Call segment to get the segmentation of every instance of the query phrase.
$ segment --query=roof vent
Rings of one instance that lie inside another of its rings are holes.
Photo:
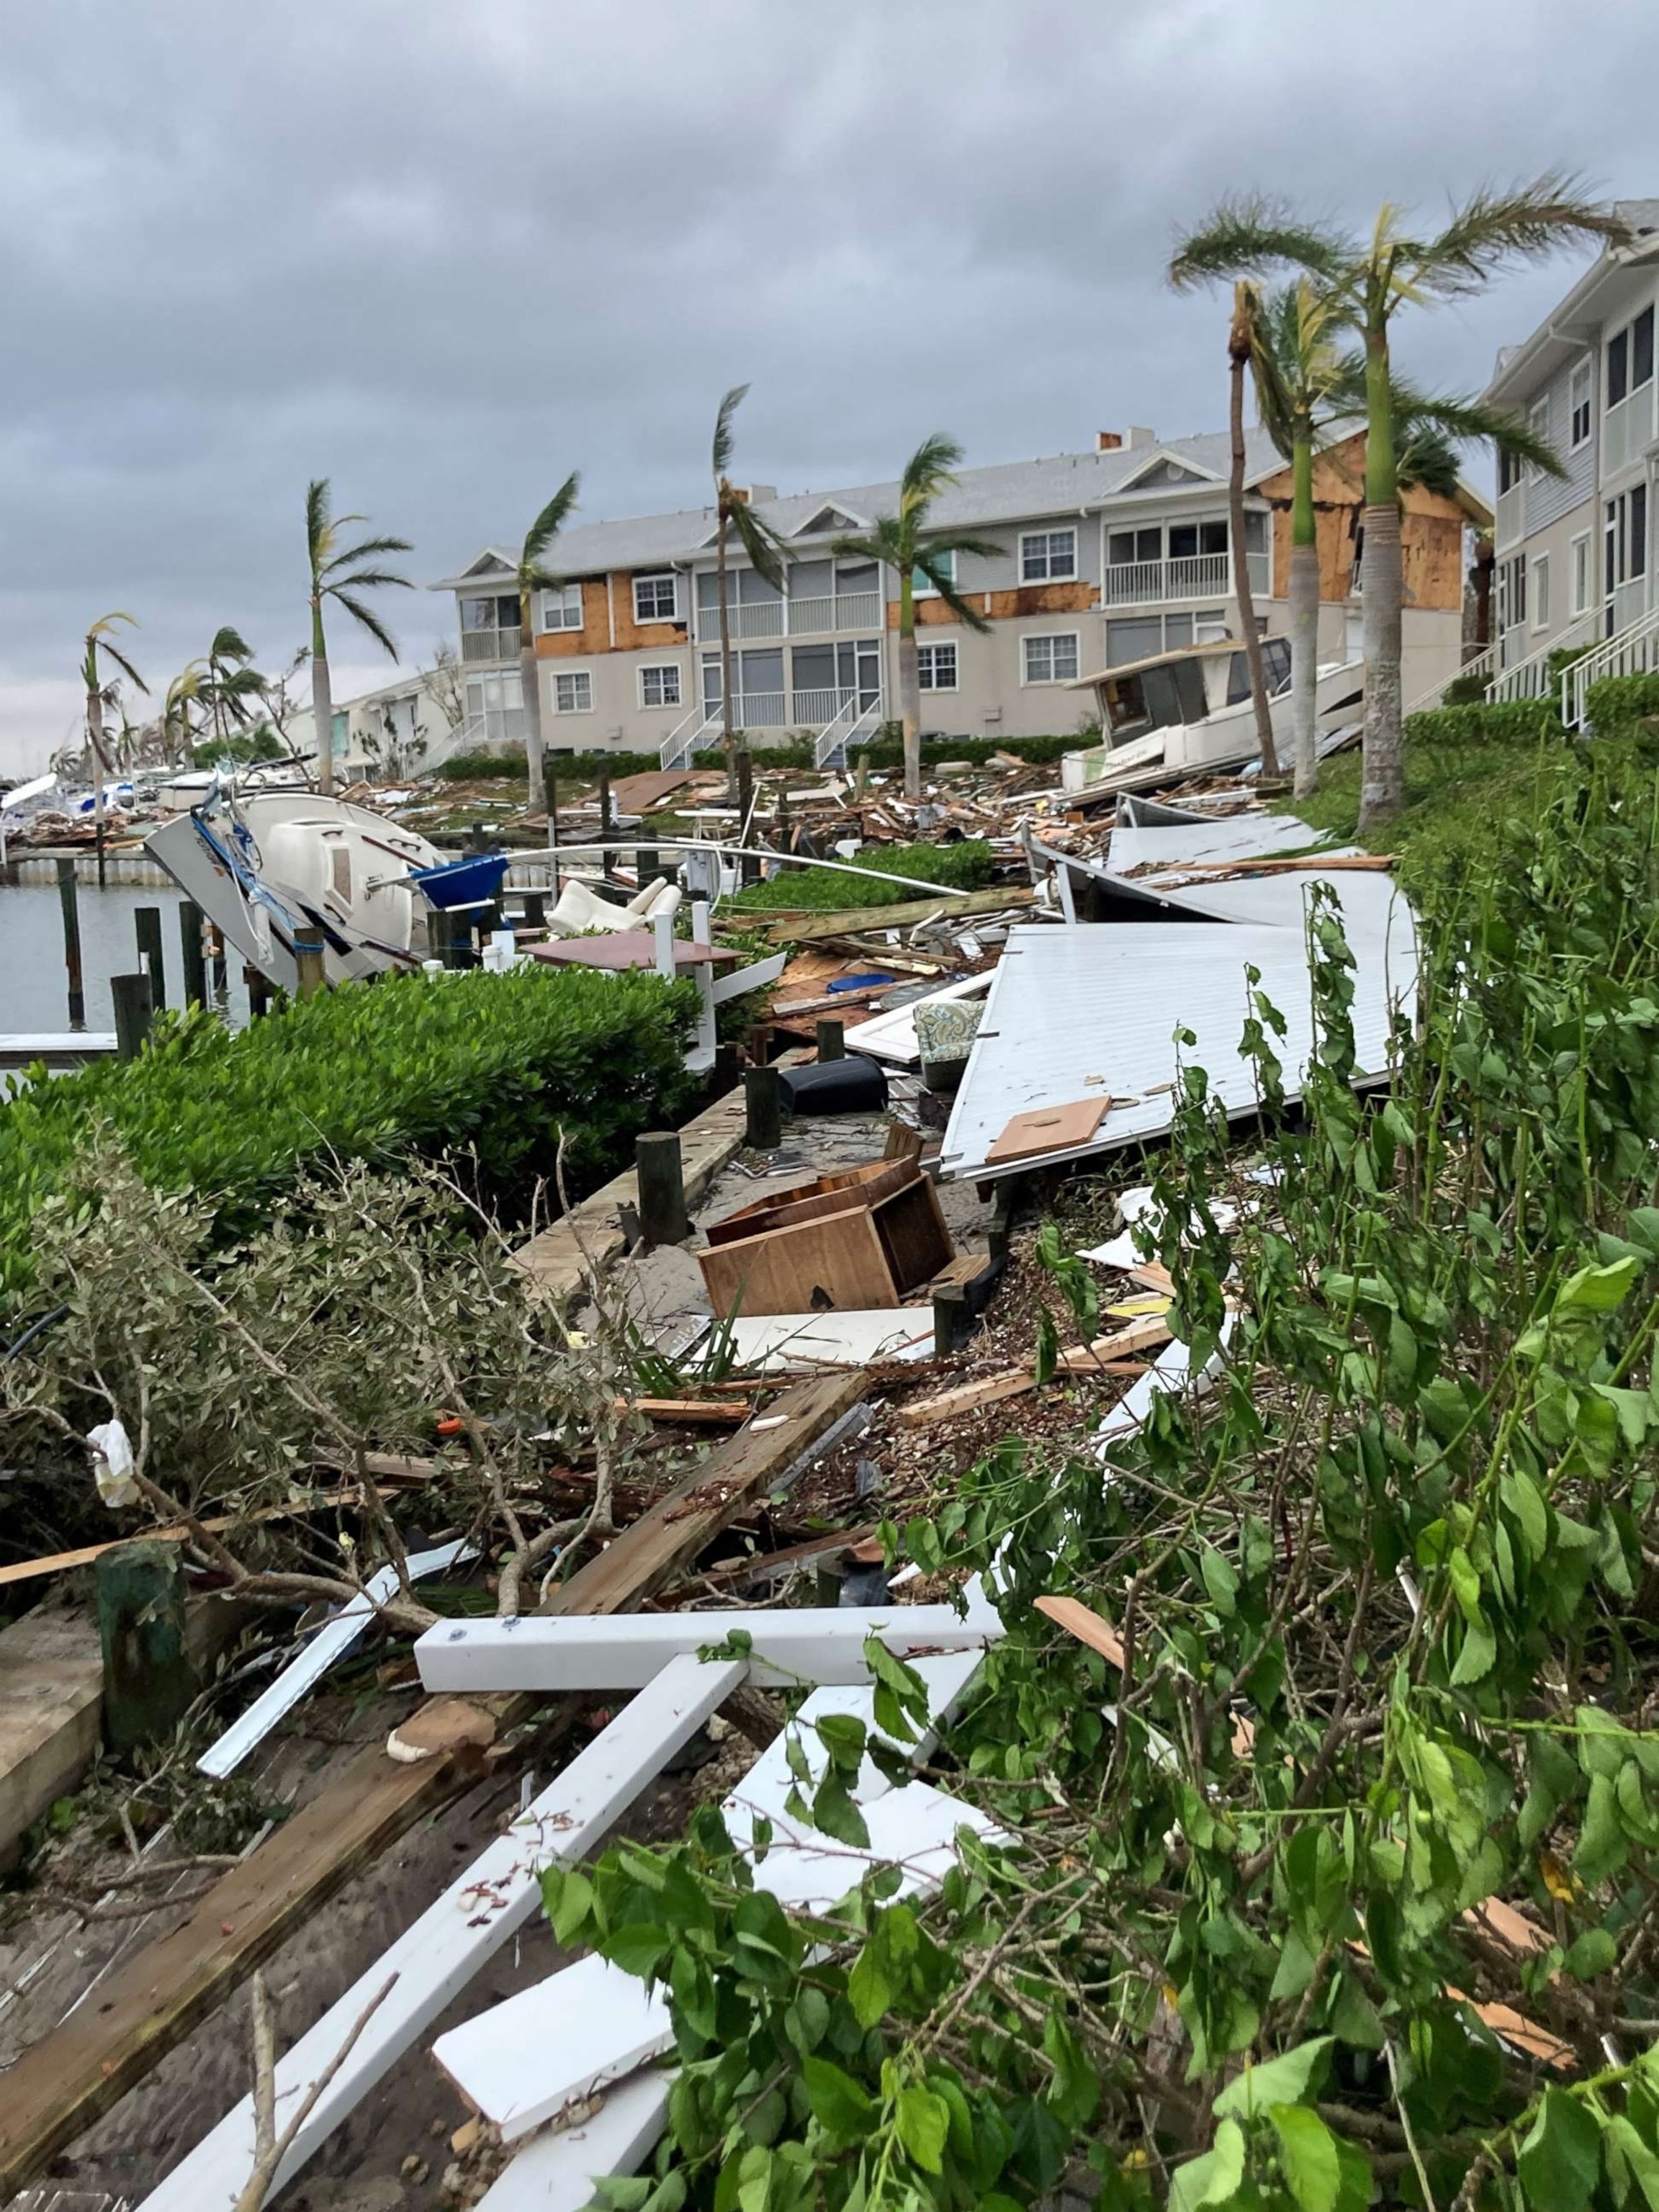
[[[775,486],[756,484],[749,486],[732,488],[737,497],[747,504],[753,505],[760,502],[775,500],[778,495]]]
[[[1130,450],[1153,447],[1158,443],[1157,434],[1153,428],[1144,426],[1131,426],[1127,434],[1127,445]]]

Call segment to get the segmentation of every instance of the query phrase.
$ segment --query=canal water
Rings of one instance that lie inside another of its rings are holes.
[[[64,1032],[70,1028],[61,906],[56,884],[0,884],[0,1034],[29,1031]],[[178,915],[181,896],[172,885],[96,885],[82,882],[78,896],[87,1026],[92,1031],[111,1031],[114,1024],[110,976],[139,970],[134,913],[143,906],[161,908],[168,1006],[184,1004],[182,953]],[[240,954],[229,951],[227,1013],[239,1026],[248,1017]]]

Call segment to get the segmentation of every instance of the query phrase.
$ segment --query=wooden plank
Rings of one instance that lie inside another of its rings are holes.
[[[657,1423],[737,1427],[750,1418],[750,1407],[738,1399],[715,1400],[637,1398],[617,1397],[613,1402],[616,1412],[632,1412]]]
[[[441,1758],[409,1766],[389,1762],[378,1745],[247,1860],[216,1883],[179,1931],[145,1946],[103,1982],[98,2008],[82,2007],[9,2069],[0,2127],[0,2202],[37,2175],[46,2162],[138,2081],[331,1893],[416,1820],[453,1792],[467,1772],[464,1763]],[[861,1395],[867,1378],[857,1372],[816,1379],[784,1395],[769,1414],[716,1450],[687,1480],[554,1594],[545,1612],[612,1613],[636,1607],[789,1467]],[[520,1700],[495,1709],[503,1723],[531,1708]]]
[[[1172,1333],[1162,1315],[1135,1322],[1089,1346],[1071,1346],[1058,1355],[1055,1375],[1140,1374],[1144,1370],[1128,1355],[1169,1342]],[[898,1420],[905,1425],[926,1426],[1036,1388],[1036,1370],[1024,1366],[978,1380],[899,1409]]]
[[[1024,1111],[1012,1116],[985,1155],[985,1164],[1004,1164],[1071,1150],[1088,1143],[1114,1103],[1103,1091],[1091,1097],[1052,1107]]]
[[[1036,895],[1030,887],[994,886],[968,894],[943,891],[938,898],[902,902],[891,905],[808,915],[799,918],[785,918],[773,924],[773,942],[812,942],[867,931],[899,928],[943,917],[987,914],[1031,905]]]

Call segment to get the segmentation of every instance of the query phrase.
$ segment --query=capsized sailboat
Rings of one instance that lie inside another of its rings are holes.
[[[252,966],[285,991],[298,985],[295,939],[321,939],[328,981],[337,982],[417,966],[430,953],[427,921],[433,910],[494,896],[506,872],[505,854],[452,860],[422,836],[365,808],[312,793],[239,793],[221,783],[200,804],[150,834],[145,848]]]

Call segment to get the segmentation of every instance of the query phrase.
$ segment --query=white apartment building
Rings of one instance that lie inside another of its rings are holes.
[[[1548,318],[1522,344],[1504,350],[1486,398],[1526,416],[1568,464],[1565,480],[1534,471],[1500,454],[1494,538],[1494,609],[1492,646],[1470,668],[1488,677],[1490,696],[1539,696],[1559,683],[1569,723],[1583,720],[1584,692],[1597,676],[1659,668],[1659,592],[1655,586],[1656,504],[1659,502],[1659,412],[1656,412],[1656,319],[1659,313],[1659,198],[1620,202],[1618,210],[1636,236],[1633,245],[1604,251]],[[1553,655],[1592,647],[1563,678],[1551,668]]]
[[[1228,522],[1228,439],[1218,434],[1161,441],[1148,429],[1098,435],[1094,451],[967,470],[932,509],[940,531],[969,531],[997,550],[961,560],[954,581],[990,625],[974,632],[934,593],[920,596],[917,614],[923,731],[945,737],[1016,738],[1079,731],[1088,711],[1068,685],[1097,670],[1188,643],[1240,635]],[[558,538],[551,560],[568,581],[538,596],[534,611],[544,738],[553,752],[649,749],[673,763],[714,740],[721,723],[719,591],[712,509],[573,526]],[[784,496],[757,484],[747,495],[785,545],[784,590],[777,592],[728,544],[727,590],[736,722],[760,744],[811,736],[821,760],[838,757],[895,714],[898,578],[881,567],[836,556],[836,539],[862,535],[897,505],[894,483]],[[522,741],[519,611],[511,542],[500,540],[436,586],[456,597],[469,743]],[[1490,515],[1473,494],[1454,501],[1418,493],[1407,504],[1407,584],[1416,547],[1418,590],[1406,613],[1407,681],[1422,687],[1455,672],[1460,659],[1464,532]],[[1363,437],[1341,447],[1322,479],[1322,653],[1333,659],[1358,651],[1358,523],[1363,481]],[[1290,473],[1262,430],[1249,434],[1245,548],[1259,623],[1282,629],[1288,568]]]

